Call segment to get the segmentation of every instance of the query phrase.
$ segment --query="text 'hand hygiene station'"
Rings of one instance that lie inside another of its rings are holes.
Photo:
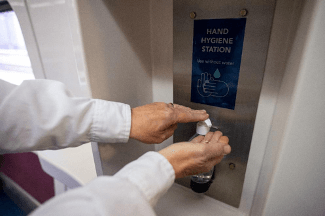
[[[204,44],[233,44],[233,38],[224,38],[218,37],[220,38],[212,37],[202,37],[201,39],[201,43]],[[231,47],[215,46],[202,46],[202,52],[214,52],[227,53],[231,53]],[[207,34],[226,35],[230,32],[229,31],[227,28],[223,28],[221,29],[207,29]]]

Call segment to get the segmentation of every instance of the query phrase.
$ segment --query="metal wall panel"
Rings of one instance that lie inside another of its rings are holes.
[[[214,125],[218,127],[223,133],[229,137],[232,148],[232,153],[225,158],[216,168],[216,177],[214,181],[206,195],[236,207],[239,206],[245,175],[256,114],[263,78],[275,5],[275,0],[269,1],[261,1],[255,0],[251,1],[237,0],[222,1],[220,0],[207,0],[203,1],[195,0],[178,0],[174,2],[174,12],[173,16],[174,28],[174,51],[174,102],[180,104],[196,109],[206,109]],[[215,19],[242,18],[240,12],[243,8],[249,12],[245,17],[247,19],[241,63],[235,108],[234,110],[222,108],[191,102],[192,53],[193,49],[193,35],[194,19]],[[174,142],[179,142],[187,140],[195,133],[195,124],[180,124],[174,135]],[[190,178],[178,179],[177,183],[189,187],[190,183]],[[191,12],[195,12],[196,16],[193,20],[190,16]],[[234,169],[230,164],[235,165]]]

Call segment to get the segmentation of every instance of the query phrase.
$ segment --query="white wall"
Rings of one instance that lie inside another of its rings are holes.
[[[325,88],[325,75],[324,71],[325,65],[325,45],[324,41],[325,27],[324,1],[304,1],[302,5],[302,11],[299,17],[300,19],[297,31],[293,39],[293,46],[286,66],[284,78],[281,87],[273,123],[270,133],[268,147],[265,155],[264,164],[262,168],[261,176],[269,176],[271,175],[262,171],[264,169],[273,173],[270,179],[264,182],[260,180],[258,190],[265,190],[269,183],[269,189],[265,201],[263,211],[252,212],[260,215],[324,215],[325,211],[325,173],[322,168],[325,163],[325,135],[324,131],[325,123],[325,102],[324,98]],[[275,161],[273,165],[273,169],[268,168],[269,164],[267,160],[271,155]],[[280,126],[282,131],[279,131],[278,126]],[[271,148],[277,148],[278,152],[273,149]]]

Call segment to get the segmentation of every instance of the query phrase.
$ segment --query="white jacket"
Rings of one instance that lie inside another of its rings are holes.
[[[0,80],[0,154],[49,149],[57,149],[76,146],[90,142],[119,143],[128,141],[131,124],[131,114],[130,107],[125,104],[95,99],[79,98],[72,97],[61,82],[46,80],[40,80],[24,81],[19,87]],[[76,215],[80,216],[85,215],[155,215],[153,207],[157,201],[171,186],[175,178],[174,170],[166,158],[156,152],[149,152],[126,166],[113,176],[105,176],[97,178],[84,187],[69,191],[48,201],[31,215]]]

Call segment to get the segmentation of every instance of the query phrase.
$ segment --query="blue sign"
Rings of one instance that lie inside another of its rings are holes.
[[[236,18],[232,19],[221,19],[199,20],[194,20],[193,54],[192,61],[192,73],[191,96],[191,101],[193,102],[231,109],[235,109],[236,96],[241,60],[246,22],[246,18]]]

